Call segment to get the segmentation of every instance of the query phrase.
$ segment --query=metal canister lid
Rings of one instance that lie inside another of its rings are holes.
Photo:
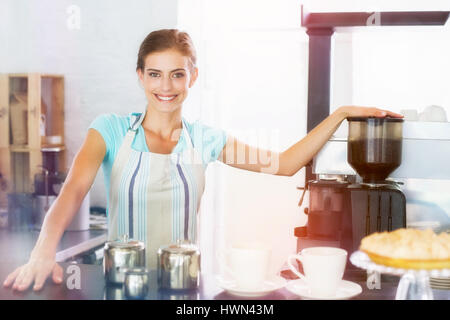
[[[124,273],[125,275],[129,274],[130,275],[148,275],[149,271],[147,268],[143,267],[128,267],[130,268],[123,267],[125,268],[120,268],[120,271]]]
[[[144,244],[143,242],[131,239],[128,238],[128,235],[123,235],[122,237],[114,241],[110,241],[105,244],[105,249],[113,248],[122,249],[144,249]]]
[[[198,252],[198,247],[195,245],[191,243],[184,242],[178,241],[177,243],[163,246],[158,250],[161,252],[167,252],[171,254],[190,254]]]

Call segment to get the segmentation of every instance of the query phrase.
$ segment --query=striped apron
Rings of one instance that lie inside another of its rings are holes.
[[[176,242],[180,240],[187,240],[193,243],[197,243],[197,214],[204,189],[205,181],[205,168],[193,145],[192,140],[187,131],[184,121],[182,121],[182,132],[187,143],[187,149],[179,153],[164,154],[136,151],[131,146],[136,133],[144,118],[145,113],[138,115],[132,115],[130,126],[113,164],[110,182],[110,201],[108,207],[108,240],[115,240],[127,233],[130,238],[144,242],[146,250],[146,266],[151,269],[156,269],[157,251],[160,246]]]

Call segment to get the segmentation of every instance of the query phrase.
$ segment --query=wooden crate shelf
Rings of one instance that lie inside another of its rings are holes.
[[[34,192],[34,175],[41,172],[42,158],[42,148],[49,147],[47,141],[49,136],[59,137],[57,146],[62,150],[59,154],[60,171],[65,171],[64,118],[64,77],[61,75],[41,73],[12,73],[0,75],[0,178],[6,180],[8,186],[6,191],[0,189],[0,208],[4,207],[7,202],[7,192]]]

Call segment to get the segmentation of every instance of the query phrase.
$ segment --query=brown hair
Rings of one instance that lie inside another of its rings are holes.
[[[137,64],[136,70],[141,69],[142,73],[144,71],[145,63],[145,59],[147,55],[154,52],[158,52],[169,49],[176,49],[183,55],[189,58],[191,70],[196,66],[196,52],[191,38],[186,32],[182,32],[176,29],[162,29],[149,33],[146,37],[139,48]]]

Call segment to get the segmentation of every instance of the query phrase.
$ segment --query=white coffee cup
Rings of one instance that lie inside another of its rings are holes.
[[[298,254],[288,256],[288,266],[294,273],[306,282],[313,295],[326,298],[334,296],[341,281],[344,273],[347,257],[347,252],[343,249],[331,247],[313,247],[304,249]],[[296,260],[300,261],[303,267],[304,275],[297,270],[297,268],[291,263]]]
[[[421,114],[422,118],[425,118],[424,121],[435,122],[447,122],[447,117],[445,109],[443,107],[434,105],[429,105],[431,106],[427,106]]]
[[[225,257],[220,259],[221,264],[225,267],[226,272],[230,274],[235,281],[238,288],[246,290],[255,290],[261,288],[268,276],[268,272],[270,264],[271,251],[269,247],[259,243],[239,243],[231,246],[225,253]]]

